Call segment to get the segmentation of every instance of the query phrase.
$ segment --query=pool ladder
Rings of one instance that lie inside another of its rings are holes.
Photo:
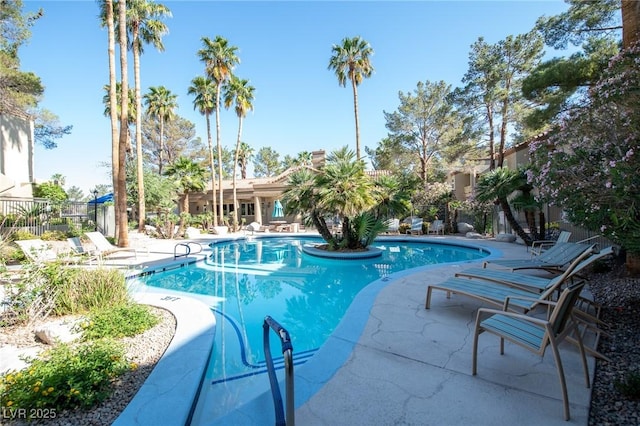
[[[199,251],[197,251],[192,254],[196,254],[202,252],[202,246],[200,243],[196,242],[186,242],[182,243],[177,243],[174,247],[174,260],[178,258],[183,256],[186,257],[190,255],[191,253],[191,247],[192,243],[196,248]],[[178,253],[178,248],[182,246],[185,250],[185,252],[183,253]]]
[[[263,323],[263,344],[271,390],[275,409],[276,426],[295,426],[294,409],[294,387],[293,364],[293,348],[288,331],[272,318],[270,316],[266,316]],[[286,421],[280,389],[275,372],[273,361],[271,354],[269,338],[269,329],[271,329],[279,336],[281,343],[285,369],[285,385],[286,407]]]

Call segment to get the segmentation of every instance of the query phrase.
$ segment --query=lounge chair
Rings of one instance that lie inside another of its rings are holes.
[[[400,220],[397,218],[393,218],[386,221],[387,228],[386,233],[392,234],[398,234],[399,232]]]
[[[130,247],[118,247],[111,244],[102,233],[98,232],[88,232],[85,234],[91,241],[95,247],[95,253],[98,257],[101,260],[113,254],[118,253],[124,253],[128,252],[133,254],[137,260],[138,249]]]
[[[533,242],[530,248],[531,254],[533,256],[541,255],[540,254],[556,244],[564,242],[569,242],[572,233],[569,231],[561,231],[558,236],[557,240],[538,240]]]
[[[71,248],[72,252],[76,254],[83,259],[88,261],[91,266],[94,260],[98,260],[99,257],[94,251],[86,249],[83,245],[79,237],[72,237],[67,239],[70,248]]]
[[[435,220],[429,224],[428,231],[429,234],[436,234],[436,235],[440,233],[444,235],[444,231],[445,229],[444,222],[441,220],[437,219]]]
[[[508,307],[503,311],[493,309],[481,308],[478,311],[475,324],[472,365],[472,375],[477,375],[478,338],[481,333],[486,332],[496,335],[500,338],[500,354],[504,355],[504,341],[508,340],[541,356],[545,353],[547,346],[551,347],[561,387],[565,421],[570,419],[569,404],[565,377],[558,346],[561,342],[572,334],[577,335],[579,348],[584,371],[586,387],[590,387],[589,376],[584,346],[578,330],[578,323],[573,313],[574,306],[584,285],[584,281],[566,288],[557,302],[545,301],[539,303],[545,303],[553,307],[550,317],[546,320],[525,315],[506,311]]]
[[[80,257],[62,253],[63,254],[59,254],[54,250],[53,250],[50,244],[40,239],[31,239],[27,240],[16,240],[15,242],[20,248],[29,260],[36,263],[60,261],[64,263],[76,263],[80,261]]]
[[[511,309],[527,312],[536,308],[540,300],[552,300],[554,292],[560,292],[565,285],[579,278],[578,273],[596,261],[612,254],[613,249],[609,247],[597,253],[586,252],[572,262],[562,274],[552,278],[547,278],[520,273],[491,270],[480,268],[473,268],[457,273],[455,278],[451,278],[441,283],[428,285],[425,306],[426,310],[430,308],[432,289],[446,290],[448,298],[453,293],[461,294],[481,301],[486,303],[504,307],[505,301],[514,297],[521,298],[510,302]],[[589,331],[595,334],[593,347],[587,347],[587,351],[592,355],[608,361],[606,356],[596,350],[601,334],[608,335],[603,329],[608,326],[599,319],[599,307],[588,299],[581,298],[581,309],[575,312],[584,328],[582,335]]]
[[[447,292],[447,297],[450,297],[451,293],[460,294],[477,299],[483,302],[501,307],[505,306],[505,301],[512,297],[524,298],[511,301],[511,309],[527,312],[534,309],[540,301],[552,299],[554,292],[562,288],[563,284],[572,278],[571,273],[578,263],[591,254],[590,250],[584,252],[571,266],[562,274],[549,281],[548,284],[541,293],[537,294],[530,290],[526,290],[508,285],[504,285],[483,279],[473,279],[457,277],[450,278],[440,283],[428,285],[426,296],[425,308],[430,309],[432,291],[435,289],[442,290]]]
[[[512,271],[522,269],[541,269],[553,272],[562,271],[564,267],[584,253],[593,250],[595,244],[591,245],[565,242],[566,243],[558,243],[541,254],[531,259],[502,259],[490,261],[486,261],[482,264],[485,268],[490,265],[508,269]]]
[[[595,262],[614,253],[611,246],[593,253],[586,257],[579,257],[573,261],[567,269],[560,275],[553,278],[547,278],[528,274],[485,268],[470,268],[454,274],[457,277],[478,278],[527,290],[536,292],[543,291],[552,286],[559,280],[564,280],[575,276],[581,271]]]
[[[412,218],[411,221],[411,226],[409,232],[412,235],[416,234],[417,235],[422,235],[423,233],[423,219],[421,218]]]

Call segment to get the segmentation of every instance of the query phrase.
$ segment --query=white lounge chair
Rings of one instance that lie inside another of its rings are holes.
[[[417,234],[415,235],[422,235],[423,233],[423,219],[421,218],[412,218],[411,221],[411,227],[409,231],[411,235]]]
[[[81,257],[63,253],[58,254],[51,246],[50,244],[40,239],[31,239],[27,240],[16,240],[15,242],[24,253],[29,260],[36,263],[60,261],[64,263],[76,263],[81,261]]]
[[[124,253],[128,252],[132,254],[137,260],[138,249],[130,247],[118,247],[111,244],[102,233],[98,232],[89,232],[85,234],[91,241],[95,247],[95,253],[100,260],[104,260],[104,258],[116,253]]]
[[[444,235],[444,231],[445,229],[444,222],[441,220],[437,219],[435,220],[429,224],[428,231],[429,234],[440,234]]]
[[[400,220],[397,218],[393,218],[386,221],[387,229],[386,233],[390,233],[397,234],[399,233]]]

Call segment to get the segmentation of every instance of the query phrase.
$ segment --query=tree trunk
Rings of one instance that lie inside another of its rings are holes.
[[[215,183],[215,166],[213,154],[212,142],[210,126],[210,114],[208,111],[206,114],[206,123],[208,143],[209,158],[211,171],[212,198],[213,226],[217,226],[218,222],[217,211],[216,190]]]
[[[218,164],[219,203],[220,213],[221,219],[224,215],[224,199],[222,182],[223,178],[222,161],[222,148],[221,137],[220,114],[220,102],[221,82],[217,82],[216,91],[216,132]],[[219,223],[215,225],[221,225]]]
[[[628,274],[633,277],[637,277],[640,276],[640,253],[632,253],[628,251],[626,253],[626,264],[625,264]]]
[[[237,166],[240,148],[240,144],[242,129],[242,116],[239,116],[239,123],[238,130],[236,147],[234,156],[233,179],[233,203],[234,207],[233,218],[233,232],[236,232],[239,228],[238,224],[239,224],[237,211],[238,209],[238,205],[236,185],[237,178],[236,175],[235,170]]]
[[[356,152],[357,160],[361,160],[360,149],[359,124],[358,111],[358,104],[357,87],[355,77],[351,75],[352,86],[353,90],[354,104],[355,126],[356,136]]]
[[[135,42],[133,52],[134,67],[136,114],[136,155],[138,202],[138,231],[142,233],[145,231],[146,210],[145,199],[144,178],[143,174],[142,141],[141,129],[142,125],[142,109],[140,83],[140,51]],[[134,41],[139,37],[138,28],[136,25],[133,35]]]
[[[640,1],[636,0],[622,0],[621,3],[622,16],[623,32],[623,48],[628,48],[633,44],[640,39]]]
[[[505,218],[512,228],[520,238],[524,241],[527,246],[530,246],[532,242],[531,238],[518,223],[512,213],[511,208],[506,198],[500,198],[499,201],[501,207],[504,213]]]
[[[114,192],[115,204],[117,245],[121,247],[128,247],[128,228],[127,205],[126,180],[126,154],[128,139],[128,107],[129,97],[128,99],[127,42],[126,13],[126,0],[119,0],[119,7],[120,58],[121,70],[121,86],[120,131],[118,160],[117,186]]]
[[[113,8],[113,4],[111,0],[106,0],[106,5],[108,36],[109,77],[109,102],[111,129],[112,147],[112,186],[114,193],[117,186],[118,169],[119,159],[119,139],[118,130],[117,103],[115,45],[115,34]]]

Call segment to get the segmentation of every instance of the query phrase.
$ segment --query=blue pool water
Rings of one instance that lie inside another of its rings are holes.
[[[337,326],[358,292],[372,282],[411,268],[435,264],[476,260],[489,255],[486,251],[474,248],[445,244],[386,239],[377,241],[373,246],[382,249],[382,256],[370,259],[350,260],[325,259],[302,252],[302,245],[321,243],[319,238],[284,237],[229,241],[211,245],[212,255],[205,260],[185,267],[141,277],[140,281],[149,286],[190,293],[194,297],[201,299],[210,306],[216,317],[215,343],[204,384],[215,387],[215,413],[209,412],[206,417],[219,416],[263,390],[267,382],[262,337],[264,316],[269,315],[289,331],[294,349],[294,365],[302,364],[320,347]],[[272,335],[272,355],[275,361],[283,359],[278,340]],[[255,387],[254,393],[246,390]]]

